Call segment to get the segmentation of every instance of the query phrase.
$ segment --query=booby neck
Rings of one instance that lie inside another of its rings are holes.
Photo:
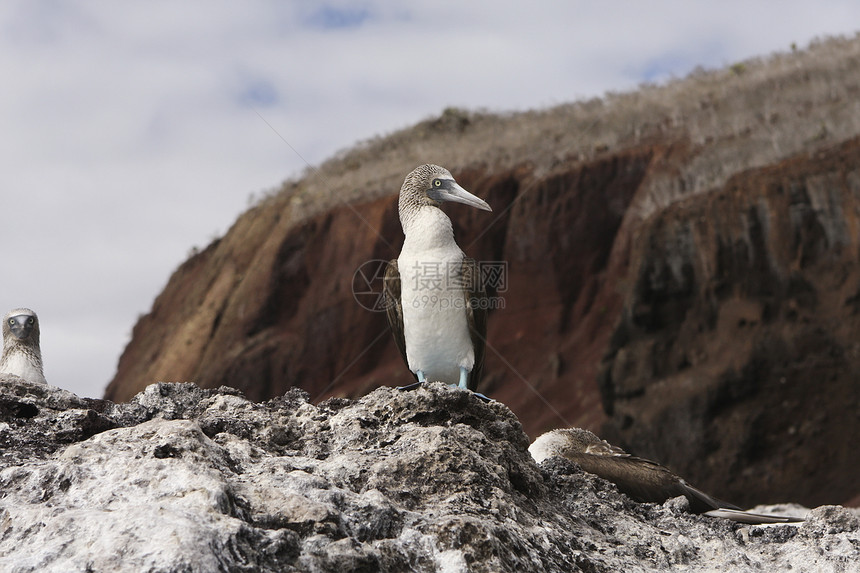
[[[404,250],[412,251],[454,247],[459,250],[455,240],[452,223],[449,217],[439,208],[432,206],[416,206],[408,211],[401,210],[401,224],[405,235]]]
[[[405,246],[412,250],[454,247],[459,251],[454,238],[451,220],[440,208],[443,202],[455,202],[465,204],[483,210],[491,211],[490,206],[484,201],[465,190],[454,180],[449,171],[438,166],[428,164],[417,168],[405,178],[398,200],[399,217],[405,237]]]

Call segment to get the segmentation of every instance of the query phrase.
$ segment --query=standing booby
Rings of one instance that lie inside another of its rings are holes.
[[[550,431],[537,438],[529,448],[529,452],[538,463],[550,457],[562,457],[578,464],[584,471],[594,474],[615,484],[621,492],[640,502],[662,503],[671,498],[683,495],[688,499],[691,512],[712,517],[721,517],[744,523],[753,524],[803,522],[802,518],[786,516],[758,514],[742,510],[735,505],[718,500],[695,488],[663,466],[653,461],[633,456],[601,439],[590,431],[578,428],[567,428]]]
[[[399,216],[405,239],[400,255],[389,262],[384,279],[384,291],[387,315],[396,344],[408,367],[420,383],[427,381],[441,381],[474,391],[477,387],[483,363],[486,333],[487,305],[478,267],[475,261],[466,257],[455,241],[451,221],[439,207],[445,201],[457,202],[488,211],[492,210],[486,202],[463,189],[454,179],[449,171],[439,166],[427,164],[418,167],[405,178],[399,197]]]
[[[40,334],[38,318],[34,311],[24,308],[18,308],[7,313],[3,322],[3,352],[0,358],[0,373],[12,374],[31,382],[48,383],[44,377],[40,347]]]

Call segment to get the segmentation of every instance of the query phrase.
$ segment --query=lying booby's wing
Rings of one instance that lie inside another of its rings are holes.
[[[740,509],[735,506],[721,502],[687,484],[664,466],[643,458],[628,455],[583,453],[572,453],[564,457],[578,464],[586,471],[616,484],[619,490],[638,502],[661,503],[674,497],[685,496],[690,504],[690,512],[701,513],[727,506],[733,509]]]

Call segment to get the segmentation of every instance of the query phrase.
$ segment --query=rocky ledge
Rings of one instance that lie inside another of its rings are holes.
[[[56,571],[212,572],[217,571],[661,571],[739,571],[756,570],[849,571],[860,563],[860,512],[834,505],[812,509],[803,525],[751,526],[688,514],[683,497],[659,505],[635,503],[604,481],[559,458],[551,458],[539,466],[528,456],[528,439],[516,417],[501,402],[484,403],[467,392],[434,383],[408,393],[383,386],[358,400],[332,399],[314,406],[300,389],[261,404],[250,401],[229,387],[205,391],[193,384],[152,384],[126,404],[80,398],[62,390],[4,377],[0,383],[0,570],[9,572]],[[770,509],[795,513],[803,508],[784,506]]]

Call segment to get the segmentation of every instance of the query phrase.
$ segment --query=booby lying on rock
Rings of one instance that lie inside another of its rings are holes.
[[[476,261],[466,257],[455,241],[451,221],[439,207],[444,202],[451,201],[490,211],[490,205],[463,189],[446,169],[435,165],[421,165],[406,177],[399,195],[399,216],[405,239],[400,255],[389,262],[384,279],[384,291],[387,315],[396,344],[408,367],[419,382],[440,381],[475,391],[479,382],[485,349],[487,311],[486,296]]]
[[[537,438],[529,447],[529,451],[537,463],[554,456],[562,457],[578,464],[584,471],[594,474],[615,484],[621,492],[640,502],[662,503],[669,499],[683,495],[688,499],[691,512],[714,517],[722,517],[743,523],[756,524],[802,522],[802,518],[774,515],[758,514],[742,510],[735,505],[718,500],[695,488],[663,466],[653,461],[633,456],[601,439],[590,431],[577,428],[551,430]]]
[[[7,313],[4,319],[2,328],[3,336],[3,352],[0,358],[0,373],[12,374],[32,382],[47,383],[43,373],[43,368],[40,347],[40,334],[38,317],[32,310],[24,308],[17,308]]]

